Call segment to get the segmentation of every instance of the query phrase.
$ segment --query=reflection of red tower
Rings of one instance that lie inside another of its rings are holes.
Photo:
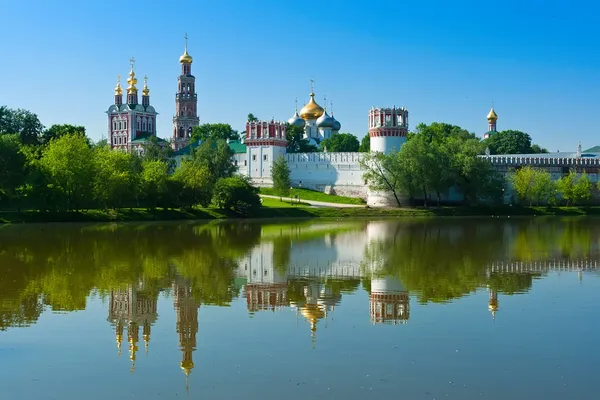
[[[495,319],[496,312],[498,311],[498,300],[497,291],[494,289],[490,289],[489,292],[489,297],[488,308],[489,310],[492,314],[492,318]]]
[[[179,345],[182,352],[182,359],[180,366],[186,375],[186,389],[187,387],[187,380],[189,375],[194,367],[194,363],[192,357],[193,353],[196,349],[196,335],[198,331],[198,310],[199,304],[194,299],[190,285],[184,280],[180,278],[176,278],[173,284],[174,301],[174,305],[177,315],[176,329],[179,336]]]
[[[289,305],[289,302],[287,296],[287,283],[275,283],[271,284],[250,284],[246,285],[246,296],[248,311],[253,312],[264,310],[276,310]]]
[[[370,304],[370,314],[373,324],[379,323],[390,324],[406,323],[409,318],[409,297],[408,292],[397,279],[387,277],[380,279],[373,279],[371,283]]]

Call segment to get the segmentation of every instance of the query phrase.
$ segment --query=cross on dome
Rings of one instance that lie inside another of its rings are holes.
[[[129,61],[130,61],[132,71],[134,69],[134,65],[136,60],[134,60],[136,59],[132,56]]]

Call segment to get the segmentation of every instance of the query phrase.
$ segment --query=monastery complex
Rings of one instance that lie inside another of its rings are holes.
[[[360,162],[365,153],[333,153],[328,151],[309,153],[287,153],[286,129],[288,125],[304,129],[304,137],[309,143],[319,147],[321,141],[338,133],[342,124],[315,100],[314,88],[311,83],[309,101],[287,121],[247,121],[245,135],[238,141],[230,141],[229,146],[234,154],[234,162],[240,174],[251,177],[256,186],[272,186],[271,167],[277,158],[282,155],[287,161],[293,186],[321,191],[326,193],[366,199],[369,206],[381,206],[394,205],[395,201],[388,194],[370,192],[364,179]],[[156,137],[158,141],[173,148],[177,165],[201,143],[190,143],[193,128],[200,125],[195,86],[195,78],[192,74],[193,57],[188,53],[187,36],[184,52],[180,57],[181,73],[178,78],[172,136],[169,142],[156,136],[156,119],[158,114],[151,104],[148,86],[145,77],[140,105],[133,57],[126,88],[126,102],[123,104],[123,90],[119,80],[114,92],[114,102],[106,112],[108,116],[108,139],[112,149],[143,152],[143,147],[151,137]],[[483,155],[500,173],[507,174],[525,165],[547,169],[555,180],[573,168],[580,173],[585,171],[593,182],[597,182],[600,163],[600,152],[583,152],[580,145],[575,153],[558,153],[511,155]],[[409,127],[409,111],[404,107],[373,108],[366,115],[371,151],[385,153],[399,151],[406,139]],[[492,108],[487,116],[488,130],[482,137],[487,138],[496,133],[497,113]],[[462,194],[457,190],[452,190],[445,196],[444,201],[462,201]],[[505,201],[509,202],[513,192],[508,188],[505,193]]]

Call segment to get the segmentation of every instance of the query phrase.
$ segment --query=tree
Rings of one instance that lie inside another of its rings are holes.
[[[143,149],[142,157],[144,160],[155,161],[160,161],[167,162],[171,167],[173,151],[166,141],[160,139],[155,136],[149,136],[147,141],[142,145]]]
[[[135,156],[130,153],[126,153],[121,151],[113,151],[106,147],[95,147],[94,152],[96,164],[94,182],[94,196],[100,205],[106,208],[111,207],[115,209],[119,209],[127,204],[132,205],[136,196],[136,190],[139,184],[140,172],[136,167]]]
[[[550,201],[555,195],[555,186],[549,173],[543,170],[535,169],[529,166],[526,166],[519,169],[512,174],[510,180],[515,191],[520,199],[524,201],[528,201],[530,206],[531,206],[534,200],[538,204]]]
[[[142,169],[140,183],[146,205],[149,209],[155,209],[167,194],[169,175],[169,166],[166,161],[154,160],[144,160],[142,163]]]
[[[193,128],[191,139],[192,142],[211,140],[239,140],[239,136],[237,131],[233,130],[229,124],[218,123],[216,124],[204,124]]]
[[[423,123],[418,124],[413,135],[410,135],[410,139],[415,136],[424,136],[428,142],[435,142],[440,143],[451,138],[459,139],[465,141],[471,139],[475,139],[476,135],[458,126],[450,124],[434,122],[433,124],[427,125]]]
[[[406,176],[402,172],[402,165],[397,153],[387,154],[378,153],[367,153],[360,161],[361,169],[365,170],[363,177],[370,190],[377,191],[390,192],[394,197],[398,206],[401,206],[400,191],[407,188],[411,183],[406,180]],[[408,188],[408,193],[412,194],[411,188]]]
[[[236,167],[233,163],[233,153],[229,147],[225,140],[220,140],[208,139],[200,144],[197,148],[192,151],[190,157],[197,168],[203,166],[205,166],[211,174],[211,178],[213,183],[219,179],[233,176],[236,170]]]
[[[44,127],[39,120],[37,115],[27,110],[19,109],[10,109],[5,106],[0,106],[0,135],[7,134],[18,134],[20,138],[21,143],[25,145],[38,144]]]
[[[358,151],[361,152],[370,152],[370,137],[368,133],[361,139],[360,145]]]
[[[562,199],[564,199],[567,206],[571,204],[578,204],[582,202],[587,201],[590,199],[593,186],[584,171],[579,177],[575,170],[570,170],[568,174],[561,177],[556,184],[558,191]]]
[[[516,130],[505,130],[491,135],[489,138],[484,140],[485,145],[489,148],[491,154],[522,154],[543,153],[547,153],[548,151],[536,144],[532,144],[531,137],[526,133]]]
[[[173,175],[173,178],[181,183],[183,191],[181,200],[184,205],[188,207],[192,207],[197,204],[201,204],[203,207],[207,207],[211,201],[214,183],[212,174],[207,165],[194,162],[198,159],[190,159],[184,159]]]
[[[280,155],[274,162],[271,168],[271,173],[273,181],[273,188],[275,193],[280,196],[280,201],[282,201],[282,197],[289,195],[290,191],[291,184],[290,175],[290,170],[286,160],[284,156]]]
[[[294,126],[287,123],[286,132],[287,146],[286,153],[304,153],[317,152],[318,148],[315,146],[310,144],[307,139],[304,138],[304,128]]]
[[[44,172],[48,174],[51,184],[58,190],[58,194],[64,199],[64,206],[68,211],[73,210],[77,211],[91,198],[93,177],[95,173],[93,155],[92,151],[86,138],[79,135],[67,134],[55,140],[51,141],[44,152],[40,161]]]
[[[42,143],[47,144],[52,140],[69,134],[72,135],[78,135],[84,137],[86,134],[85,127],[81,126],[77,126],[66,124],[54,124],[49,128],[43,131],[41,138]]]
[[[360,145],[357,138],[353,135],[349,133],[338,133],[333,135],[332,136],[321,141],[321,149],[325,149],[329,152],[357,152]]]
[[[249,113],[247,117],[247,121],[250,122],[254,122],[258,121],[258,118],[255,117],[253,113]]]
[[[21,151],[21,144],[18,135],[15,134],[11,135],[0,135],[0,203],[6,199],[10,200],[16,197],[16,189],[25,182],[25,166],[26,160],[25,156]]]
[[[230,210],[243,215],[250,215],[256,212],[260,205],[260,198],[258,195],[258,189],[254,187],[250,184],[249,178],[238,176],[223,178],[218,180],[215,186],[214,193],[214,200],[219,208]]]

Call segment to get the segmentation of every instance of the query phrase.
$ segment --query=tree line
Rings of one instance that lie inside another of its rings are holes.
[[[178,165],[174,165],[171,149],[154,138],[144,145],[142,153],[133,152],[111,151],[105,140],[95,144],[86,136],[84,128],[67,125],[55,125],[45,130],[34,114],[20,110],[10,110],[3,107],[0,129],[0,186],[0,209],[31,209],[41,211],[76,211],[95,208],[102,209],[115,209],[139,207],[154,209],[158,207],[167,208],[189,208],[199,205],[206,207],[214,204],[221,208],[241,213],[251,213],[261,206],[257,189],[252,186],[247,178],[235,175],[236,169],[233,163],[233,154],[225,139],[209,137]]]

